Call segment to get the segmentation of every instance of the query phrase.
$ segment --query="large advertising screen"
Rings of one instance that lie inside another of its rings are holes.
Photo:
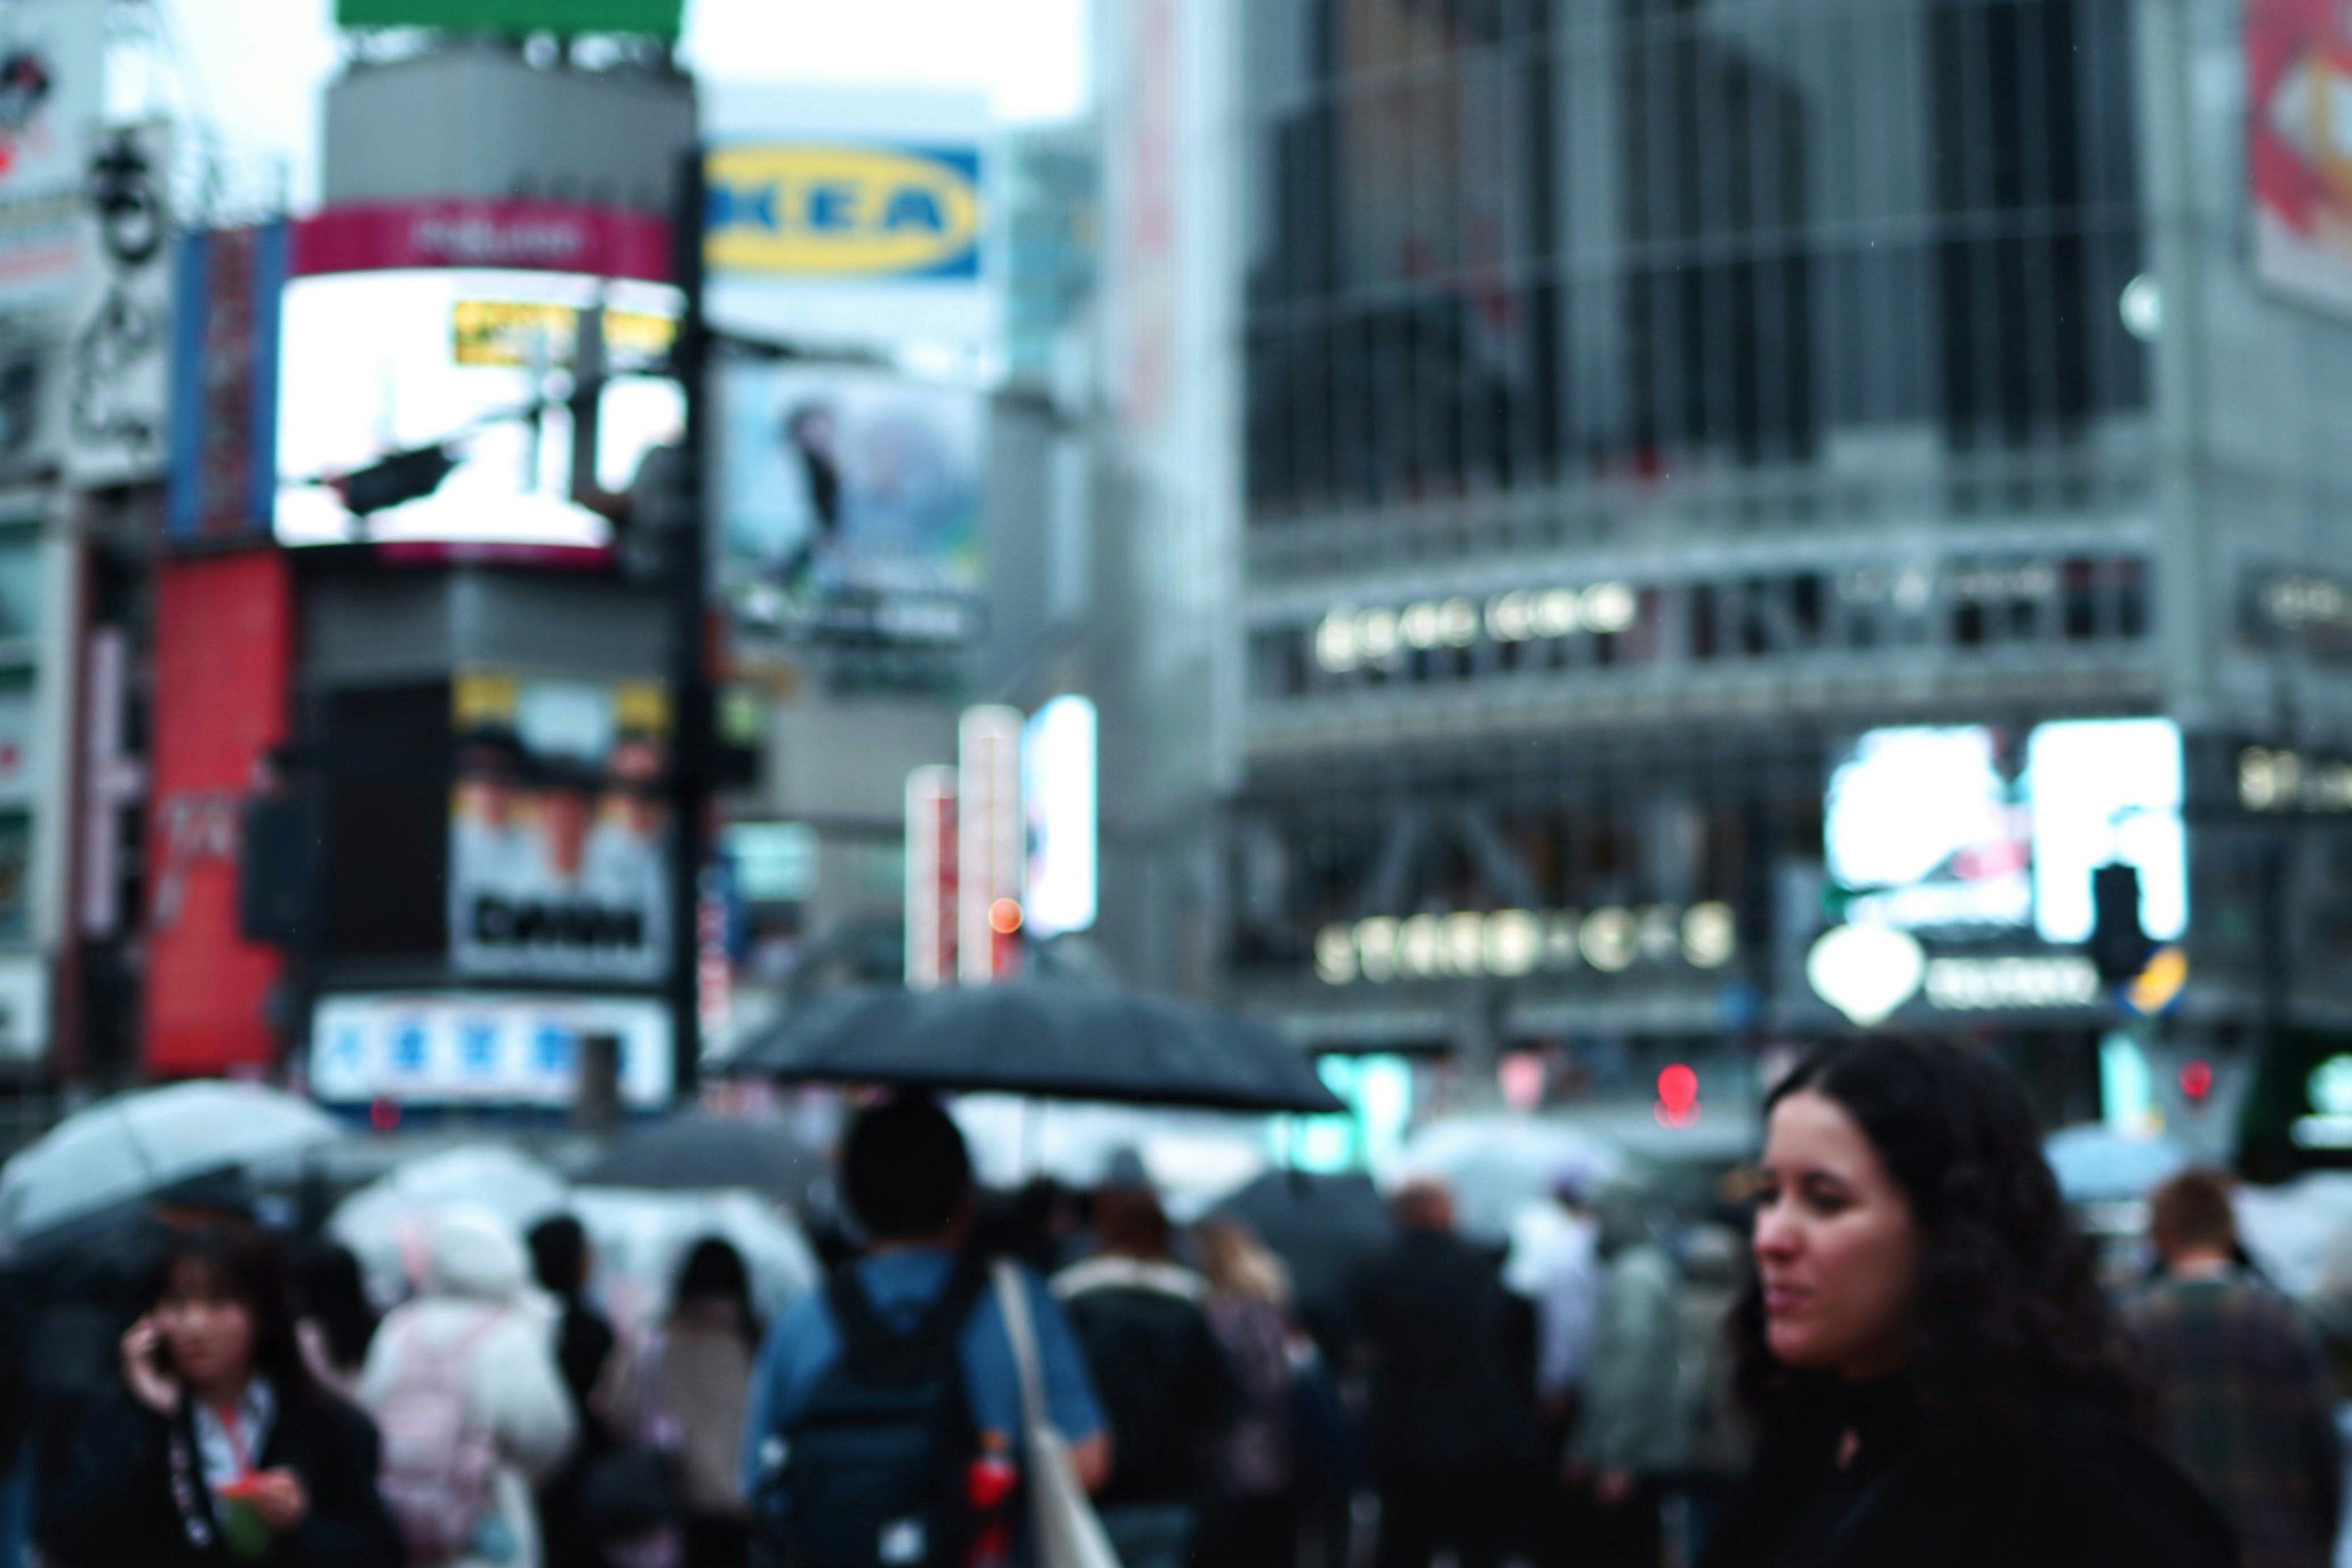
[[[473,669],[453,682],[457,775],[452,793],[447,887],[453,968],[467,976],[652,984],[667,973],[671,914],[667,869],[668,815],[663,793],[670,729],[667,694],[657,683],[543,679]]]
[[[976,392],[922,384],[877,372],[759,363],[728,365],[721,377],[722,410],[718,447],[719,529],[712,558],[717,586],[745,633],[793,635],[832,624],[834,608],[855,602],[877,605],[875,633],[914,640],[955,640],[963,620],[954,610],[980,583],[984,406]],[[888,613],[892,605],[934,606],[932,614]]]
[[[2149,718],[2054,722],[2036,727],[2028,744],[2028,772],[2032,805],[2035,928],[2041,938],[2056,944],[2087,942],[2093,931],[2092,872],[2109,862],[2131,865],[2139,871],[2142,928],[2156,942],[2172,942],[2186,931],[2189,905],[2182,744],[2179,727],[2168,720]]]
[[[2026,927],[2032,913],[2030,818],[2013,758],[2006,753],[2000,733],[1983,726],[1891,728],[1865,732],[1832,771],[1824,822],[1829,875],[1849,895],[1848,920],[1916,930],[1955,928],[2008,931]]]
[[[2187,927],[2189,906],[2181,736],[2169,719],[2133,718],[2046,722],[2021,734],[1984,726],[1902,727],[1871,731],[1859,737],[1832,770],[1824,817],[1827,870],[1845,901],[1845,920],[1959,939],[2034,936],[2053,944],[2081,944],[2091,935],[2093,872],[2117,861],[2140,871],[2143,930],[2158,942],[2178,939]]]
[[[2244,14],[2248,174],[2255,219],[2254,264],[2260,278],[2279,290],[2339,311],[2352,311],[2352,6],[2344,0],[2248,0]]]
[[[677,384],[657,374],[679,306],[676,291],[664,285],[518,269],[417,268],[299,277],[287,287],[281,317],[275,533],[283,545],[413,541],[596,546],[609,542],[613,518],[647,451],[681,435],[683,401]],[[597,405],[593,453],[575,464],[573,381],[591,310],[599,314],[607,379]],[[414,495],[374,510],[349,479],[390,458],[435,450]]]

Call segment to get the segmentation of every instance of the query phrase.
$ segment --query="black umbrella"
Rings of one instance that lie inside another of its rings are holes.
[[[864,987],[824,995],[747,1042],[719,1070],[792,1081],[834,1081],[1242,1110],[1327,1113],[1345,1109],[1320,1081],[1307,1057],[1264,1025],[1214,1011],[1109,990],[1063,984],[1027,982],[926,992]]]
[[[688,1112],[626,1132],[572,1179],[577,1185],[661,1191],[745,1190],[787,1201],[803,1213],[821,1198],[831,1177],[825,1158],[776,1123]]]
[[[1214,1211],[1244,1220],[1290,1268],[1295,1290],[1303,1298],[1335,1296],[1342,1292],[1354,1268],[1387,1245],[1394,1232],[1388,1210],[1370,1178],[1357,1172],[1327,1175],[1278,1168],[1262,1173],[1217,1205]]]

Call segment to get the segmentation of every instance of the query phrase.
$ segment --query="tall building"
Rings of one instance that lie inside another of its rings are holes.
[[[1327,1050],[1540,1051],[1553,1090],[1644,1096],[1664,1064],[1697,1059],[1703,1089],[1747,1093],[1757,1048],[1852,1027],[1807,974],[1811,945],[1842,921],[1907,932],[1889,1025],[1987,1039],[2025,1069],[2053,1116],[2098,1111],[2103,1037],[2131,1031],[2158,1111],[2187,1115],[2169,1067],[2250,1048],[2342,1015],[2347,910],[2326,887],[2346,847],[2315,779],[2352,746],[2352,699],[2337,650],[2351,552],[2343,390],[2319,368],[2348,343],[2343,308],[2250,262],[2247,125],[2297,139],[2293,104],[2249,118],[2238,11],[2210,0],[1269,0],[1237,10],[1237,221],[1242,464],[1236,770],[1226,801],[1224,975],[1234,995]],[[2119,1005],[2085,958],[2092,868],[2114,856],[2139,866],[2142,924],[2186,955],[2139,994],[2155,1024]]]

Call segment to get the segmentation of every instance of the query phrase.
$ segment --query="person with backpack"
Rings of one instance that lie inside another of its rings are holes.
[[[543,1559],[532,1490],[562,1465],[577,1436],[570,1401],[553,1355],[550,1313],[530,1290],[524,1248],[506,1226],[487,1212],[445,1211],[427,1228],[420,1294],[388,1315],[373,1342],[360,1387],[361,1401],[374,1415],[384,1438],[381,1487],[415,1568],[541,1568]]]
[[[970,1156],[955,1122],[929,1100],[898,1099],[864,1110],[848,1130],[841,1150],[841,1189],[868,1242],[866,1256],[836,1267],[824,1289],[803,1298],[777,1318],[764,1342],[751,1390],[742,1458],[744,1485],[761,1548],[788,1568],[954,1568],[1000,1556],[1013,1521],[1010,1495],[1024,1442],[1021,1381],[1014,1349],[985,1259],[968,1245],[973,1197]],[[1107,1430],[1069,1327],[1044,1284],[1024,1268],[1014,1301],[1026,1300],[1050,1422],[1068,1442],[1079,1482],[1094,1490],[1110,1472]]]
[[[171,1236],[142,1300],[142,1313],[120,1342],[120,1386],[85,1416],[57,1483],[38,1499],[37,1541],[44,1562],[64,1568],[398,1568],[403,1546],[377,1489],[378,1436],[363,1414],[313,1382],[303,1364],[283,1264],[271,1239],[250,1227],[206,1226]]]

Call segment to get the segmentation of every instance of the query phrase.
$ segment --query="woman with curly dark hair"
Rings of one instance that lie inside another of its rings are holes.
[[[1801,1063],[1769,1097],[1760,1197],[1751,1242],[1755,1270],[1730,1321],[1743,1397],[1761,1427],[1756,1468],[1708,1542],[1701,1568],[2070,1568],[2115,1563],[2142,1568],[2225,1568],[2238,1557],[2226,1523],[2140,1433],[2140,1407],[2121,1326],[2096,1285],[2089,1249],[2070,1224],[2021,1090],[1996,1063],[1969,1049],[1931,1042],[1882,1041],[1828,1047]]]

